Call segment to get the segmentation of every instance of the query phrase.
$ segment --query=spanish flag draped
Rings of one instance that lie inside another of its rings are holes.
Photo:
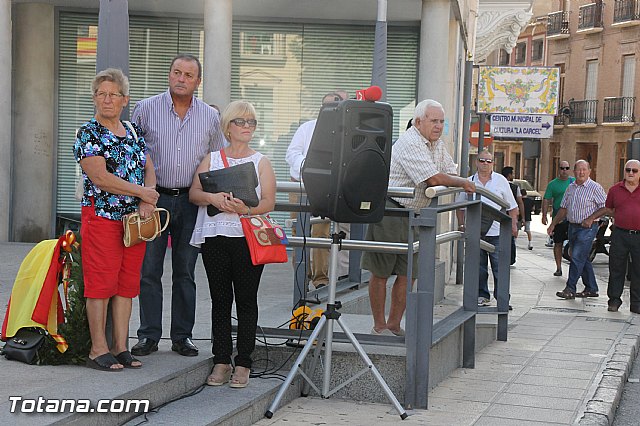
[[[63,307],[58,288],[63,267],[62,259],[60,255],[65,236],[61,236],[58,240],[45,240],[37,244],[27,255],[23,261],[16,277],[2,327],[2,339],[6,340],[16,334],[21,327],[38,327],[45,328],[57,343],[57,349],[63,354],[69,346],[64,338],[58,334],[57,325],[64,322]]]

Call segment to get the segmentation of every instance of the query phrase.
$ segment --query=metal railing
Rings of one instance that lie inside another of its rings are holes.
[[[597,114],[597,108],[598,100],[583,100],[581,101],[569,101],[569,107],[571,112],[570,115],[569,124],[596,124]]]
[[[406,315],[405,320],[406,333],[404,337],[355,334],[360,343],[366,345],[406,346],[406,358],[405,407],[427,408],[429,372],[429,348],[462,326],[462,368],[475,368],[475,340],[476,314],[497,314],[497,339],[507,341],[511,234],[511,217],[481,202],[479,198],[439,205],[440,196],[459,193],[461,188],[431,187],[424,192],[432,201],[418,213],[411,209],[399,208],[386,208],[385,215],[409,215],[410,226],[418,229],[419,241],[412,241],[413,233],[409,231],[409,240],[407,244],[384,242],[364,241],[363,234],[354,237],[354,230],[362,225],[351,224],[351,238],[342,240],[341,248],[350,251],[350,281],[352,269],[359,269],[359,255],[356,265],[354,256],[366,251],[408,254],[408,272],[412,269],[413,254],[417,252],[419,265],[416,285],[407,287]],[[434,324],[434,291],[436,272],[436,245],[457,240],[464,244],[464,259],[456,260],[474,266],[464,268],[463,293],[463,305],[445,318]],[[491,216],[500,223],[498,280],[500,284],[496,290],[497,307],[477,307],[479,274],[480,248],[493,253],[496,247],[480,239],[481,218],[482,214]],[[453,231],[437,235],[436,223],[438,214],[453,211],[459,208],[466,208],[466,223],[465,232]],[[289,243],[302,255],[302,248],[330,248],[330,238],[289,237]],[[281,211],[287,210],[300,212],[296,226],[308,230],[308,206],[278,203],[275,209]],[[267,329],[263,327],[260,331],[267,337],[292,338],[308,338],[310,331],[275,329]],[[304,187],[298,183],[277,182],[278,192],[296,192],[304,195]],[[410,198],[414,193],[414,188],[389,188],[387,196]],[[477,193],[497,203],[504,211],[507,207],[504,201],[482,188],[477,188]],[[332,339],[337,342],[348,342],[347,337],[342,333],[335,332]],[[294,284],[294,302],[300,291],[299,284]]]
[[[613,22],[618,23],[631,21],[640,20],[640,0],[615,0],[614,7],[614,13]]]
[[[558,115],[554,116],[554,125],[565,125],[568,118],[568,116],[560,113]]]
[[[603,123],[630,123],[634,122],[635,97],[609,97],[604,99],[603,116]]]
[[[597,2],[582,6],[579,9],[578,26],[578,30],[588,29],[602,27],[603,25],[602,16],[603,6],[602,2],[599,1]]]
[[[561,11],[556,11],[558,12],[549,13],[547,23],[547,36],[552,36],[562,34],[569,34],[569,16],[567,12]]]

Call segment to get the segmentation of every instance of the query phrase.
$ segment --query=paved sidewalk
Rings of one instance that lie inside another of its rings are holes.
[[[609,424],[637,349],[640,330],[639,317],[628,311],[628,288],[623,296],[624,303],[619,313],[606,311],[607,256],[598,254],[595,265],[601,297],[588,299],[560,300],[554,294],[564,287],[565,277],[553,277],[552,249],[544,247],[544,235],[538,232],[535,236],[533,251],[526,250],[526,236],[518,239],[518,261],[511,271],[513,311],[509,315],[510,328],[507,342],[494,342],[476,354],[476,369],[458,369],[429,393],[429,410],[413,410],[403,423],[390,404],[372,404],[337,399],[299,398],[279,408],[273,418],[259,421],[259,425],[339,424],[362,425],[412,424],[455,425],[486,425]],[[119,374],[102,373],[82,367],[27,366],[13,361],[0,360],[6,383],[0,395],[0,423],[17,425],[48,424],[66,420],[63,416],[51,414],[10,414],[8,396],[21,395],[27,398],[122,398],[160,381],[170,386],[184,379],[184,390],[193,388],[196,377],[185,373],[188,369],[202,369],[201,377],[206,377],[210,356],[210,304],[204,271],[199,261],[197,269],[198,301],[194,336],[200,348],[200,356],[192,358],[181,357],[170,351],[170,341],[162,340],[160,351],[144,359],[144,368]],[[260,325],[275,326],[284,323],[290,316],[291,294],[291,265],[268,265],[260,289]],[[0,243],[0,315],[4,317],[4,311],[19,264],[33,245]],[[229,390],[207,388],[188,405],[188,416],[180,419],[186,424],[206,424],[204,413],[212,410],[212,403],[230,396]],[[460,286],[447,286],[445,304],[459,304]],[[137,302],[134,302],[130,335],[134,337],[138,324]],[[267,385],[267,380],[251,379],[255,383],[244,396]],[[169,262],[165,261],[165,296],[169,294]],[[165,330],[168,330],[169,297],[165,297]],[[81,424],[105,424],[104,419],[94,417]],[[164,423],[150,416],[150,424]],[[566,276],[568,269],[566,262],[563,267]]]
[[[632,362],[638,349],[640,326],[638,316],[628,311],[628,287],[623,296],[624,304],[618,313],[607,312],[606,284],[608,275],[607,256],[599,255],[594,261],[601,297],[566,301],[556,297],[555,292],[564,288],[568,264],[563,262],[564,277],[553,277],[554,267],[552,249],[544,246],[545,236],[539,232],[534,238],[534,250],[526,250],[526,238],[522,233],[518,241],[518,261],[511,271],[511,302],[514,308],[509,318],[510,329],[507,343],[495,341],[477,354],[475,369],[458,369],[429,393],[429,410],[413,410],[403,424],[455,425],[515,425],[570,424],[607,425],[611,422]],[[310,424],[343,424],[376,425],[399,424],[400,418],[391,405],[362,403],[333,399],[299,398],[276,411],[272,419],[264,419],[255,424],[261,425]],[[449,287],[447,298],[459,297],[456,287]]]

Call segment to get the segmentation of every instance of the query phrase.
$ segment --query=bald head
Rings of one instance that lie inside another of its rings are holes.
[[[580,185],[587,181],[590,175],[591,169],[589,162],[585,160],[581,159],[575,162],[574,167],[574,174],[576,179],[576,183]]]

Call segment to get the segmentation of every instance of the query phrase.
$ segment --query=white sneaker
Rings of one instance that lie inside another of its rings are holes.
[[[490,300],[486,298],[482,297],[478,297],[478,306],[487,306],[490,304]]]

